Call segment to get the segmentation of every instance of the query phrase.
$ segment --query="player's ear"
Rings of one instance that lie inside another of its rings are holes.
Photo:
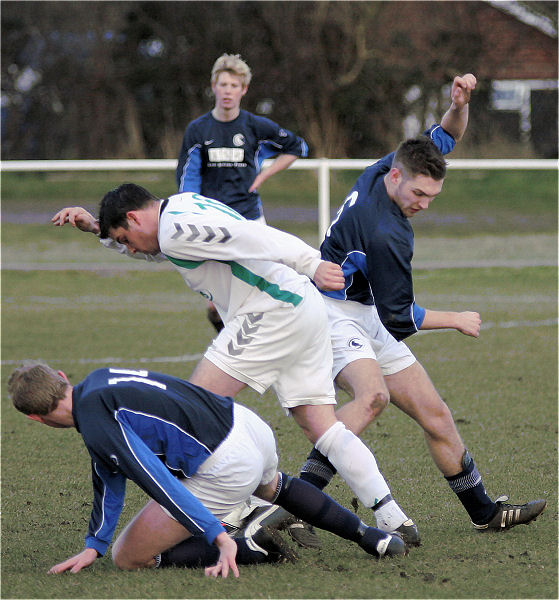
[[[57,374],[61,376],[65,381],[69,383],[69,379],[68,378],[64,372],[59,370],[58,372],[57,370]]]
[[[402,176],[402,171],[397,167],[392,167],[390,171],[389,172],[389,179],[392,184],[396,186],[401,182],[403,175]]]
[[[31,414],[30,414],[26,416],[30,419],[44,424],[44,420],[41,415]]]
[[[126,213],[126,217],[129,225],[131,224],[135,225],[139,225],[140,223],[140,219],[137,211],[132,210],[134,211],[129,211]]]

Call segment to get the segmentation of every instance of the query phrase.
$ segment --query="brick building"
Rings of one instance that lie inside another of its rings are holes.
[[[387,12],[383,14],[387,35],[396,49],[393,58],[395,68],[413,55],[423,64],[427,64],[434,80],[448,79],[458,72],[470,70],[476,74],[480,83],[472,102],[482,109],[475,114],[485,115],[487,129],[502,140],[531,147],[536,155],[546,157],[557,157],[557,102],[558,52],[556,27],[550,19],[533,14],[516,1],[476,1],[392,2]],[[558,2],[548,2],[556,7]]]
[[[507,111],[517,118],[520,140],[531,142],[537,152],[546,157],[557,157],[558,140],[557,136],[558,76],[557,68],[558,62],[557,31],[551,22],[525,12],[514,2],[488,2],[480,12],[479,28],[484,32],[484,39],[489,42],[495,38],[494,31],[503,32],[502,43],[487,43],[484,49],[488,62],[482,66],[481,76],[492,79],[492,107],[506,116]]]

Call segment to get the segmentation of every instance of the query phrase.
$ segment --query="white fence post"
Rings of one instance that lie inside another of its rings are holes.
[[[325,158],[319,159],[318,176],[318,245],[320,245],[330,224],[330,180],[329,159]]]

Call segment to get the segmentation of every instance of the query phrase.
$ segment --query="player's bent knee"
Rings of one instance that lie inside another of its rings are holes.
[[[113,555],[113,562],[116,567],[121,570],[134,570],[151,567],[154,561],[144,562],[124,560],[120,558],[115,558]]]
[[[379,415],[388,405],[390,401],[389,394],[384,392],[378,392],[373,396],[371,404],[371,412],[375,413],[375,417]]]
[[[389,394],[383,391],[379,391],[358,399],[357,400],[362,407],[363,412],[369,422],[370,422],[377,418],[389,404],[390,400]]]
[[[114,546],[112,550],[112,560],[114,565],[118,568],[123,570],[127,570],[126,561],[124,560],[123,553],[119,551],[121,550],[115,546]]]

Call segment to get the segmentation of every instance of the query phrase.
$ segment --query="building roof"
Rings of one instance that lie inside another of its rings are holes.
[[[535,28],[552,37],[557,38],[557,30],[553,22],[546,16],[534,13],[518,2],[509,0],[484,0],[489,4],[495,8],[516,18],[525,24]]]

